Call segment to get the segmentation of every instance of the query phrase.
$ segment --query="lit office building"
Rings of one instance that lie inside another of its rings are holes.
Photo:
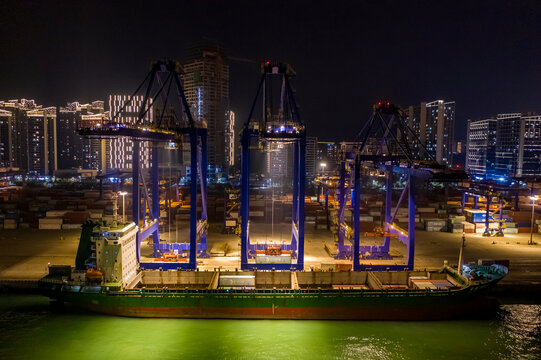
[[[111,121],[121,124],[132,125],[137,124],[139,117],[139,113],[143,106],[144,96],[140,95],[134,96],[130,103],[130,96],[126,95],[109,95],[109,108]],[[109,143],[109,157],[107,167],[109,169],[122,169],[126,170],[132,168],[133,150],[134,145],[132,140],[124,138],[112,138]],[[150,157],[149,142],[145,141],[139,141],[139,155],[141,168],[148,168],[150,163]],[[153,120],[153,113],[152,108],[144,116],[144,122],[149,123]]]
[[[518,161],[519,147],[521,136],[521,119],[522,113],[509,113],[507,114],[498,114],[496,118],[498,121],[497,129],[496,152],[496,173],[500,176],[516,176],[518,169]]]
[[[534,177],[541,176],[541,116],[528,114],[514,113],[499,114],[494,118],[469,122],[468,130],[467,159],[467,167],[472,174],[499,180],[508,177]]]
[[[208,139],[207,146],[209,166],[216,172],[227,169],[229,153],[225,152],[227,138],[225,134],[228,130],[226,125],[230,119],[228,119],[229,95],[229,67],[225,62],[225,56],[222,48],[216,44],[209,43],[195,46],[188,51],[189,56],[184,63],[183,83],[186,96],[192,110],[192,114],[195,120],[206,122],[208,130]]]
[[[523,116],[521,119],[521,135],[519,144],[518,159],[517,177],[534,177],[541,176],[541,116],[537,115],[533,115],[531,116]]]
[[[469,120],[467,128],[468,140],[466,166],[470,174],[487,178],[493,177],[495,173],[496,159],[497,123],[499,122],[494,118],[473,121]]]

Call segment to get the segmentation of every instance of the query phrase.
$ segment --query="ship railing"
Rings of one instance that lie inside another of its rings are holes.
[[[455,289],[451,288],[443,289],[420,289],[388,290],[384,289],[378,290],[368,289],[354,290],[342,289],[338,290],[330,289],[270,289],[248,290],[192,289],[135,289],[115,291],[109,291],[107,295],[116,296],[159,297],[183,297],[187,295],[231,297],[248,297],[256,295],[260,296],[279,297],[311,296],[316,297],[334,297],[338,295],[345,297],[379,297],[383,296],[392,297],[400,297],[407,296],[411,297],[420,296],[447,296],[467,292],[477,292],[485,286],[466,286],[466,287]]]

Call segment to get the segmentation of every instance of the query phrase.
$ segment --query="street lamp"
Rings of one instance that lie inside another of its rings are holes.
[[[537,196],[530,196],[530,200],[532,200],[532,205],[531,224],[531,230],[530,239],[528,243],[529,245],[533,245],[534,244],[533,240],[534,224],[534,220],[535,202],[540,198]]]
[[[321,170],[321,174],[323,177],[324,173],[324,170],[327,165],[326,163],[320,163]]]
[[[129,194],[125,191],[121,191],[121,192],[117,193],[122,196],[122,201],[123,207],[122,205],[123,212],[123,216],[122,221],[123,219],[123,224],[125,224],[125,195]]]

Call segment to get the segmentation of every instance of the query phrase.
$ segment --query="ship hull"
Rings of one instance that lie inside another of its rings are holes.
[[[111,315],[150,318],[199,318],[222,319],[310,319],[333,320],[395,320],[402,321],[437,320],[487,315],[494,312],[499,308],[496,300],[487,296],[488,288],[483,286],[439,293],[421,292],[387,292],[375,291],[353,292],[294,292],[288,293],[274,292],[200,292],[196,293],[174,292],[155,293],[149,294],[132,292],[111,294],[95,294],[52,292],[48,294],[51,298],[95,312]]]

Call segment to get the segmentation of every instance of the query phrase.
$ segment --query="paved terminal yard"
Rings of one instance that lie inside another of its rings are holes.
[[[46,274],[48,265],[74,264],[79,240],[80,230],[52,230],[19,229],[0,231],[0,280],[37,280]],[[466,234],[465,262],[474,261],[478,259],[510,259],[510,273],[501,283],[501,288],[508,288],[535,291],[541,291],[541,234],[534,234],[534,240],[540,244],[527,245],[530,234],[507,234],[504,238],[484,237],[479,234]],[[457,264],[461,238],[461,234],[441,232],[428,232],[417,229],[415,263],[415,268],[438,268],[446,260],[451,264]],[[215,268],[230,269],[239,268],[239,238],[235,235],[221,234],[217,228],[211,226],[208,237],[208,248],[212,258],[198,261],[198,265],[201,270]],[[335,262],[326,249],[325,244],[332,249],[334,241],[330,232],[325,230],[316,230],[309,225],[306,229],[305,248],[305,268],[319,267],[323,264],[330,264]],[[290,234],[288,230],[290,225],[283,224],[274,228],[274,236],[270,236],[272,230],[262,225],[252,231],[252,241],[288,241]],[[391,254],[396,257],[388,263],[401,263],[405,261],[401,254],[406,247],[393,238],[391,249]],[[171,240],[186,238],[186,231],[171,231]],[[142,255],[150,256],[151,249],[149,245],[143,244]],[[161,237],[167,241],[167,232]],[[363,244],[378,243],[377,241]]]

